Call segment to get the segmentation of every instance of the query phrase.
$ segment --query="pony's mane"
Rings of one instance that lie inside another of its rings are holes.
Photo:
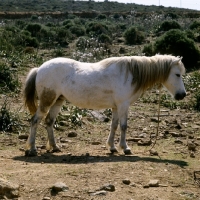
[[[155,84],[157,83],[161,83],[165,82],[169,75],[171,69],[173,65],[171,64],[175,61],[180,61],[177,63],[180,68],[182,74],[186,73],[185,72],[185,69],[183,63],[179,60],[182,58],[169,55],[156,55],[151,57],[141,56],[136,56],[114,57],[106,59],[105,59],[100,62],[102,66],[106,68],[113,64],[116,64],[116,66],[119,66],[121,71],[125,70],[125,78],[126,80],[128,76],[128,72],[132,74],[133,78],[132,84],[136,85],[135,86],[135,92],[139,90],[145,91],[147,88],[151,87]]]

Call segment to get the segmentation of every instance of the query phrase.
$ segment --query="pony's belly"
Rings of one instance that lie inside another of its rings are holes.
[[[80,107],[80,108],[95,109],[103,109],[115,107],[114,100],[110,97],[106,96],[102,97],[104,98],[96,96],[90,97],[80,96],[78,97],[77,95],[77,98],[71,97],[67,96],[69,97],[66,97],[67,100],[74,105]]]

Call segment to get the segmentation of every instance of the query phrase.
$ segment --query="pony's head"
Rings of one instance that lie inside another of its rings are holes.
[[[182,76],[185,72],[185,69],[183,64],[181,60],[183,58],[175,57],[174,56],[174,60],[171,63],[171,70],[170,68],[169,74],[166,80],[162,83],[165,88],[169,91],[176,100],[182,100],[186,95],[186,93],[184,85],[182,78]]]

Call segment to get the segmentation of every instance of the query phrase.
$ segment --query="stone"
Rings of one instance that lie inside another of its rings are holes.
[[[195,158],[195,156],[194,152],[191,152],[190,155],[191,158]]]
[[[95,145],[100,145],[102,143],[98,141],[94,141],[90,144]]]
[[[48,197],[43,197],[43,199],[41,200],[50,200],[52,198]]]
[[[152,122],[156,122],[157,123],[162,121],[159,119],[159,122],[157,117],[152,117],[151,120]]]
[[[144,140],[143,138],[142,140],[138,141],[137,145],[138,143],[138,146],[150,146],[152,143],[152,141],[148,139]]]
[[[177,139],[173,141],[175,142],[173,143],[179,144],[183,144],[183,141],[179,139]]]
[[[159,180],[155,180],[157,179],[153,180],[150,180],[148,185],[150,186],[148,187],[159,187]]]
[[[19,185],[12,183],[7,180],[1,179],[0,177],[0,196],[5,196],[6,198],[10,198],[10,199],[19,197]]]
[[[170,136],[176,137],[180,137],[180,133],[174,132],[168,132],[172,135]]]
[[[115,191],[115,186],[111,184],[108,184],[104,185],[104,186],[99,189],[101,190],[110,191],[111,192]]]
[[[29,136],[25,134],[20,134],[18,137],[18,139],[27,140]]]
[[[72,131],[73,132],[69,132],[68,134],[68,137],[77,137],[77,133]]]
[[[127,185],[128,185],[132,182],[128,179],[123,179],[122,182]]]
[[[107,191],[103,190],[99,191],[96,192],[92,193],[91,192],[91,196],[100,195],[106,195],[107,193]]]
[[[152,150],[149,150],[151,156],[158,156],[158,152],[156,150],[150,149]]]
[[[195,144],[192,142],[188,142],[187,146],[188,144],[188,150],[195,151],[196,149],[196,144]]]
[[[60,182],[55,183],[52,187],[52,190],[56,192],[65,191],[67,191],[69,188],[65,185],[67,184]]]

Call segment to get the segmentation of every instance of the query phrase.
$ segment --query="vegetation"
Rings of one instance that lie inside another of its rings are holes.
[[[37,67],[45,61],[53,57],[63,56],[68,57],[85,62],[96,62],[110,56],[121,56],[144,55],[151,56],[157,53],[166,54],[171,54],[183,57],[183,61],[188,71],[198,69],[200,58],[200,52],[197,44],[200,40],[200,20],[199,22],[200,13],[195,11],[183,12],[185,9],[180,9],[151,6],[144,6],[133,4],[123,4],[115,2],[71,1],[44,1],[38,4],[37,1],[31,1],[27,4],[25,0],[19,2],[10,0],[4,0],[0,2],[0,16],[2,20],[0,28],[0,91],[5,95],[19,95],[22,88],[19,78],[32,67]],[[199,87],[200,82],[199,75],[194,72],[184,78],[189,85],[189,90],[193,87],[192,96],[192,100],[190,105],[193,109],[200,110],[199,99],[200,99],[198,90],[194,89]],[[9,130],[5,128],[11,122],[12,115],[8,103],[3,103],[1,110],[0,124],[7,124],[1,126],[3,130]],[[162,105],[173,109],[179,106],[185,107],[184,102],[175,103],[166,95],[162,95]],[[75,124],[81,124],[81,119],[79,119],[83,111],[73,107],[68,120]],[[147,102],[155,100],[142,99]],[[194,81],[196,85],[191,86]],[[3,101],[1,97],[0,101]]]
[[[160,26],[157,31],[159,32],[162,31],[168,31],[172,29],[181,29],[181,27],[179,23],[175,21],[164,21]]]
[[[129,29],[124,32],[124,36],[126,40],[126,43],[131,45],[136,44],[142,44],[142,42],[143,42],[145,38],[144,34],[135,27],[130,27]]]
[[[183,62],[188,70],[190,70],[194,69],[200,59],[200,52],[197,46],[192,39],[188,38],[185,32],[178,30],[174,29],[165,33],[164,35],[157,39],[153,45],[151,44],[147,46],[143,49],[143,52],[148,54],[149,55],[153,55],[157,53],[164,54],[172,54],[176,56],[180,56],[183,57]]]

